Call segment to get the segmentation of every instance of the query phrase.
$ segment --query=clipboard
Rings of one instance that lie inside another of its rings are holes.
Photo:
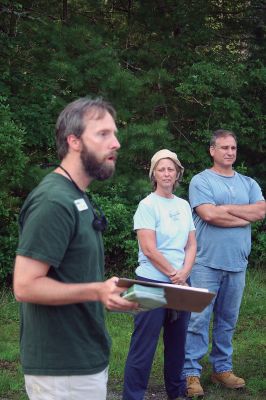
[[[160,287],[164,288],[166,297],[167,303],[164,307],[181,311],[200,312],[210,304],[216,293],[208,291],[208,289],[197,288],[193,287],[164,283],[158,283],[150,281],[145,281],[133,279],[123,278],[119,278],[117,285],[120,287],[128,288],[135,284],[146,286],[156,287]]]

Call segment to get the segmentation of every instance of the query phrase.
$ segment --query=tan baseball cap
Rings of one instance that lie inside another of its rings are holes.
[[[164,149],[160,150],[154,154],[151,160],[151,164],[149,174],[149,178],[151,179],[153,171],[157,163],[162,159],[168,158],[172,160],[180,169],[181,170],[180,175],[178,180],[180,181],[182,178],[184,172],[184,168],[181,163],[177,157],[177,155],[173,152],[167,149]]]

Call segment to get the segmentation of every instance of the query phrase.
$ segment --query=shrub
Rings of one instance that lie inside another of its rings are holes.
[[[266,221],[264,220],[265,221],[260,221],[253,224],[252,233],[252,250],[250,256],[249,262],[250,266],[255,267],[261,267],[265,266],[266,243]]]
[[[15,250],[17,242],[17,217],[21,201],[19,194],[23,185],[24,175],[27,158],[23,151],[24,138],[25,132],[23,128],[15,124],[10,111],[9,106],[5,104],[5,99],[0,96],[0,146],[1,150],[0,171],[0,188],[1,186],[0,200],[0,282],[10,282],[12,268]]]
[[[121,199],[116,195],[112,198],[94,195],[93,199],[94,199],[96,203],[100,205],[108,221],[108,226],[107,230],[104,234],[103,237],[105,249],[106,273],[108,276],[115,275],[128,277],[133,275],[137,263],[138,247],[135,233],[133,231],[133,216],[136,206],[134,206],[123,203]]]

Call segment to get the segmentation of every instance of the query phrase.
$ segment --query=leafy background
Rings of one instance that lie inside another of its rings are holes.
[[[6,285],[10,284],[17,237],[17,218],[20,206],[29,192],[49,170],[41,168],[43,164],[57,161],[54,139],[54,124],[61,109],[69,102],[81,96],[102,96],[114,104],[118,115],[119,138],[122,144],[115,177],[105,183],[93,183],[90,190],[104,210],[109,220],[109,230],[105,238],[107,274],[131,275],[136,264],[137,256],[136,240],[132,230],[132,218],[139,200],[149,192],[148,171],[150,158],[159,148],[168,148],[176,152],[186,169],[179,195],[186,198],[189,181],[194,174],[209,166],[208,145],[210,134],[213,130],[222,127],[236,131],[239,143],[239,152],[236,169],[255,178],[265,191],[266,185],[265,147],[266,141],[265,91],[266,87],[266,0],[240,1],[193,0],[113,1],[64,0],[16,1],[2,0],[0,4],[0,207],[0,281]],[[263,255],[266,249],[266,222],[257,222],[253,228],[253,248],[250,260],[250,265],[263,265]]]

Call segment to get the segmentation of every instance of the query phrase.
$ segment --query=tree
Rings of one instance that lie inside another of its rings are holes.
[[[12,119],[9,107],[6,103],[4,98],[0,98],[0,146],[1,150],[0,169],[0,188],[1,186],[0,196],[0,281],[8,276],[10,266],[13,262],[15,248],[17,241],[17,233],[18,231],[16,218],[18,213],[20,201],[19,200],[20,190],[22,186],[27,158],[24,153],[23,149],[25,136],[25,132],[23,127],[17,126]]]
[[[265,45],[265,0],[220,0],[201,0],[189,2],[185,0],[156,0],[149,2],[134,0],[103,0],[93,1],[77,0],[51,1],[43,0],[36,2],[3,0],[0,7],[0,53],[4,61],[0,65],[0,91],[9,106],[10,121],[17,127],[23,126],[24,142],[19,149],[25,158],[23,180],[18,169],[18,185],[15,193],[10,194],[21,204],[27,193],[47,171],[40,168],[41,163],[57,162],[54,141],[54,125],[58,114],[65,104],[80,96],[102,96],[112,102],[117,110],[118,118],[119,138],[122,144],[115,177],[104,184],[93,183],[91,190],[101,198],[109,211],[113,196],[129,210],[125,231],[121,233],[124,239],[132,240],[130,214],[140,199],[149,191],[148,172],[150,159],[154,152],[161,148],[168,148],[176,152],[186,168],[180,194],[186,198],[188,184],[193,174],[209,165],[208,142],[211,131],[220,127],[236,130],[239,140],[239,153],[237,168],[256,178],[265,190],[265,88],[266,84]],[[111,265],[112,243],[106,240],[108,258]],[[256,229],[256,235],[260,235],[265,228],[263,224]],[[128,250],[120,248],[122,260]],[[117,224],[114,218],[110,226]],[[117,215],[114,210],[110,217]],[[9,204],[6,209],[13,210]]]

